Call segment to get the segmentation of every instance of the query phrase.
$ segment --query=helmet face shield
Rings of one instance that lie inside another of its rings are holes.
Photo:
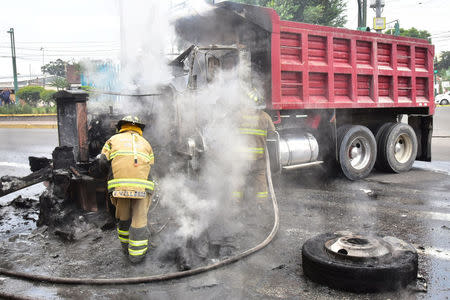
[[[141,122],[139,118],[137,116],[133,116],[129,115],[130,116],[126,116],[120,120],[117,124],[117,129],[121,130],[120,129],[122,125],[127,123],[138,126],[139,127],[142,129],[146,128],[145,127],[145,124]]]

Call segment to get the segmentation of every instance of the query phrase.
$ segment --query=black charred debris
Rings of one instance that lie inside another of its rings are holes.
[[[115,221],[113,217],[113,207],[107,207],[107,197],[101,192],[98,196],[98,188],[90,189],[91,182],[103,173],[96,161],[88,164],[76,164],[72,147],[63,146],[54,148],[51,159],[36,157],[29,157],[30,166],[33,173],[24,177],[2,176],[0,183],[0,196],[5,195],[43,181],[48,188],[39,196],[40,200],[18,197],[6,205],[19,210],[18,214],[22,215],[24,222],[35,222],[38,227],[46,228],[46,231],[65,242],[73,242],[81,238],[93,230],[98,231],[113,230],[115,226]],[[209,229],[197,237],[172,243],[158,256],[162,262],[176,265],[179,270],[188,270],[209,260],[232,255],[236,249],[230,241],[221,237],[215,237],[214,230]],[[91,201],[101,197],[105,202],[98,201],[90,212],[85,207],[92,208],[86,201]],[[106,186],[106,178],[103,178],[103,185]],[[165,231],[173,231],[166,228]],[[169,220],[169,216],[164,216]]]
[[[96,212],[87,212],[82,209],[73,196],[78,194],[74,192],[75,187],[72,183],[74,178],[82,176],[89,178],[88,172],[76,164],[75,161],[72,148],[64,146],[55,148],[52,154],[52,159],[41,157],[29,157],[30,168],[33,173],[24,177],[5,176],[1,177],[0,184],[0,196],[3,196],[43,181],[48,188],[39,196],[39,203],[36,199],[23,198],[19,196],[4,206],[9,206],[22,211],[18,213],[23,215],[23,219],[36,222],[36,226],[48,226],[51,232],[65,241],[74,241],[79,235],[80,227],[86,229],[86,224],[90,224],[103,230],[108,230],[114,228],[114,220],[110,214],[105,210],[101,210]],[[35,216],[37,211],[39,211],[38,217]]]

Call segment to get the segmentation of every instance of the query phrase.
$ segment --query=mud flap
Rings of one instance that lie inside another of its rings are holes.
[[[408,123],[414,130],[417,138],[418,144],[418,149],[417,153],[416,160],[431,162],[431,146],[433,130],[433,116],[431,115],[429,116],[408,116]]]
[[[269,154],[270,163],[271,171],[272,173],[276,173],[280,171],[281,169],[280,159],[279,148],[279,142],[280,138],[278,133],[276,130],[274,133],[269,135],[266,141],[267,145],[267,150]]]

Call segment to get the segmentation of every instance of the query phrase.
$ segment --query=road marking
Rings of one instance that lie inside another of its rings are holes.
[[[436,220],[449,221],[450,223],[450,213],[428,212],[430,211],[416,211],[418,215],[422,214],[425,217],[432,218],[430,219]]]
[[[425,255],[434,257],[435,258],[442,260],[450,260],[450,250],[439,248],[425,248],[424,250],[420,249],[417,249],[418,252]]]
[[[29,167],[29,165],[27,164],[14,163],[8,162],[0,162],[0,166],[13,167],[19,168],[23,168],[28,169]]]

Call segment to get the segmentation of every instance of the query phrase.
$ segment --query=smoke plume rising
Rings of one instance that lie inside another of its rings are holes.
[[[250,65],[242,64],[237,68],[228,67],[226,71],[214,72],[214,80],[204,78],[205,62],[196,62],[194,68],[198,75],[199,88],[194,91],[187,87],[187,76],[174,76],[170,66],[168,53],[181,52],[186,49],[176,49],[176,45],[182,45],[186,43],[176,41],[173,27],[168,18],[169,12],[167,4],[162,1],[141,1],[133,1],[133,5],[121,5],[123,48],[120,72],[117,77],[117,84],[111,88],[115,91],[130,94],[162,94],[158,96],[129,97],[125,96],[118,97],[103,96],[100,100],[89,103],[90,114],[103,111],[110,105],[114,106],[114,112],[120,114],[134,114],[149,119],[144,119],[147,125],[144,135],[155,150],[155,169],[165,169],[164,175],[157,174],[155,178],[161,198],[161,206],[169,211],[171,220],[176,224],[175,232],[163,232],[163,243],[157,251],[164,251],[164,245],[173,246],[174,242],[183,248],[188,239],[195,239],[211,228],[219,228],[220,233],[226,235],[238,231],[241,225],[237,220],[239,206],[232,196],[233,189],[243,181],[248,167],[242,153],[236,150],[245,147],[245,141],[239,133],[237,115],[245,101],[243,84],[249,84],[250,77],[242,75],[250,71]],[[189,152],[187,140],[194,141],[198,154],[187,163],[176,156],[167,152]],[[96,84],[105,86],[106,77],[98,74],[93,69],[91,76]],[[197,14],[210,8],[204,4],[190,6],[189,12]],[[183,70],[188,69],[188,60]]]

